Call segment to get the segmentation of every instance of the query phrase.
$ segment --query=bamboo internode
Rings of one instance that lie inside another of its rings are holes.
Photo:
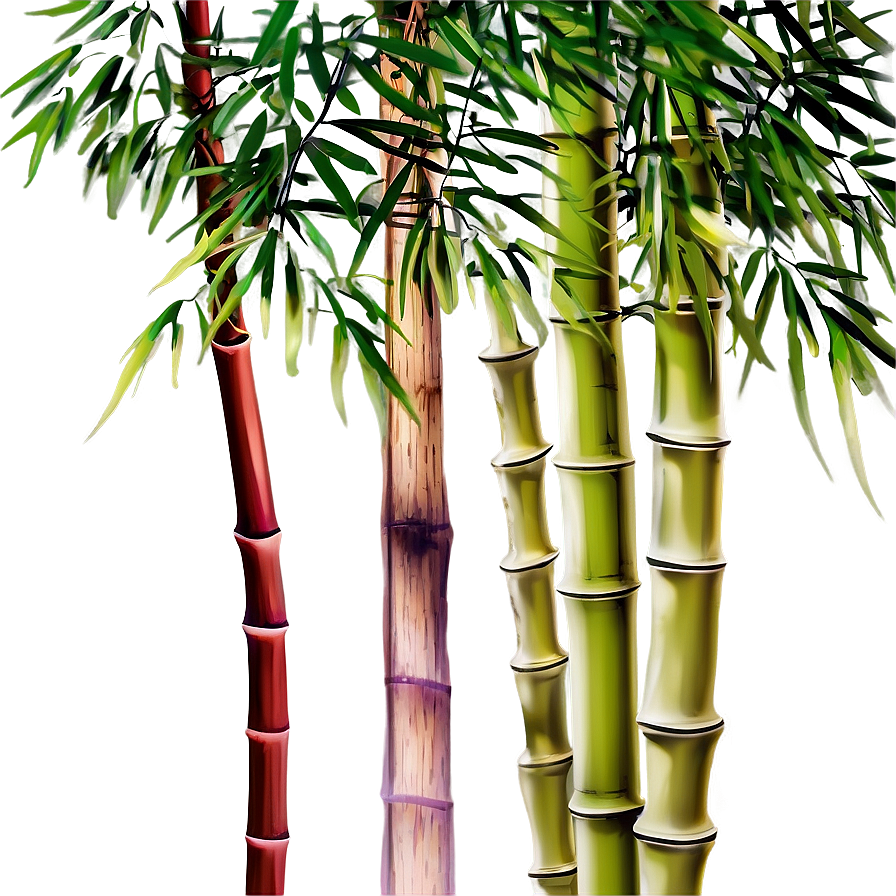
[[[518,760],[520,785],[532,832],[534,858],[529,873],[536,893],[570,894],[576,892],[576,865],[572,823],[568,808],[568,779],[573,760],[566,724],[566,687],[567,655],[558,641],[554,595],[553,568],[558,552],[550,541],[545,510],[544,475],[546,456],[552,446],[543,439],[534,380],[534,363],[539,350],[521,341],[512,309],[507,309],[515,326],[509,333],[496,313],[490,297],[486,297],[492,342],[479,356],[490,374],[501,429],[502,449],[491,461],[498,479],[507,519],[509,550],[500,565],[506,576],[517,632],[517,651],[511,662],[522,709],[527,747]]]
[[[287,757],[289,728],[285,647],[285,635],[288,627],[279,557],[281,535],[275,513],[268,463],[250,355],[251,339],[244,328],[240,309],[217,330],[212,346],[227,434],[237,511],[235,537],[242,557],[246,592],[246,611],[242,625],[247,639],[249,678],[249,704],[247,733],[249,752],[246,894],[283,894],[286,856],[289,840],[287,820]],[[185,49],[196,56],[209,57],[208,44],[191,44],[189,38],[206,39],[211,34],[207,2],[185,3]],[[208,112],[215,107],[215,92],[209,68],[183,63],[185,85],[193,98],[194,111]],[[224,163],[223,145],[203,130],[197,132],[195,152],[199,166]],[[196,177],[198,210],[204,212],[221,177],[213,174]],[[205,223],[208,232],[216,228],[231,211],[225,206]],[[234,282],[233,269],[219,290],[218,301],[223,302]],[[215,258],[220,264],[226,249]]]
[[[416,283],[403,296],[397,286],[409,230],[405,224],[391,219],[385,229],[386,313],[399,325],[408,342],[387,326],[385,333],[386,358],[397,381],[413,401],[420,420],[418,426],[392,394],[388,393],[383,461],[382,539],[384,562],[384,644],[387,723],[382,794],[385,816],[381,877],[382,893],[445,894],[454,892],[454,836],[450,776],[450,679],[446,639],[447,615],[447,573],[452,537],[443,467],[442,357],[439,304],[436,295],[423,296]],[[402,8],[406,21],[382,17],[381,29],[385,35],[395,32],[410,41],[425,39],[424,4],[416,2]],[[413,95],[412,85],[393,62],[383,55],[380,74],[396,89]],[[385,190],[407,162],[386,152],[380,156]],[[399,109],[381,97],[380,117],[396,121],[405,118]],[[405,190],[410,198],[419,197],[422,179],[419,169],[412,171]],[[400,206],[407,219],[420,213],[417,202]],[[397,148],[402,138],[391,136]]]
[[[565,572],[557,590],[564,595],[568,617],[574,757],[574,792],[569,806],[574,819],[580,893],[638,893],[638,857],[631,828],[643,805],[639,790],[638,736],[635,723],[636,687],[635,605],[638,587],[634,527],[634,489],[620,323],[615,185],[607,175],[615,170],[618,136],[613,103],[596,90],[587,95],[590,108],[564,93],[562,106],[576,133],[571,137],[549,122],[545,136],[561,148],[548,162],[580,201],[563,198],[552,178],[543,179],[545,212],[572,245],[601,270],[600,278],[575,281],[576,294],[588,316],[574,323],[554,317],[561,416],[559,450],[554,462],[560,481],[564,523]],[[548,237],[548,250],[569,257],[570,247]],[[556,307],[562,286],[554,280],[551,299]]]
[[[635,826],[645,893],[700,893],[705,864],[717,833],[707,811],[707,792],[713,754],[724,724],[713,704],[721,584],[725,563],[720,544],[722,469],[727,444],[722,401],[720,335],[724,320],[723,292],[713,269],[726,273],[726,260],[717,247],[705,245],[702,250],[714,260],[701,273],[707,284],[706,301],[712,326],[709,343],[694,303],[702,298],[689,295],[663,298],[665,308],[655,313],[657,353],[654,410],[649,436],[654,443],[654,493],[651,542],[652,624],[644,697],[637,721],[646,739],[648,799],[646,809]],[[677,114],[673,113],[672,147],[693,196],[713,201],[721,221],[720,190],[698,147],[693,144]],[[711,154],[719,138],[711,114],[685,96],[676,104]]]

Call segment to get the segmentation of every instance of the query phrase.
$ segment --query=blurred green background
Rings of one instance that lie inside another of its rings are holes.
[[[178,392],[171,391],[163,354],[150,365],[136,398],[127,400],[96,439],[82,445],[115,383],[118,357],[155,312],[147,290],[184,247],[148,235],[135,197],[113,221],[106,216],[101,189],[84,204],[79,161],[71,153],[47,160],[35,185],[23,191],[27,143],[2,156],[2,892],[7,893],[227,893],[242,887],[245,768],[242,590],[238,557],[231,538],[233,509],[217,392],[210,365],[185,356]],[[728,455],[725,544],[729,559],[722,608],[717,704],[727,723],[717,752],[711,790],[711,812],[721,831],[707,870],[706,893],[892,893],[894,889],[894,426],[872,400],[857,401],[870,479],[887,521],[882,524],[864,499],[847,461],[831,386],[820,364],[812,369],[811,405],[836,482],[827,481],[800,430],[783,373],[756,370],[744,394],[738,394],[739,365],[726,368],[733,445]],[[375,892],[378,888],[381,828],[382,700],[379,442],[372,414],[356,381],[349,391],[347,432],[331,406],[325,341],[302,353],[298,379],[285,376],[276,308],[270,341],[255,340],[257,384],[284,544],[283,569],[290,611],[290,888],[295,892]],[[484,320],[465,307],[445,322],[446,465],[455,537],[450,584],[458,891],[473,893],[525,893],[529,846],[513,761],[524,744],[508,660],[515,646],[499,558],[505,549],[504,519],[489,459],[499,446],[498,429],[486,376],[475,355],[486,342]],[[1,6],[4,84],[47,55],[54,24],[25,16],[32,4],[5,1]],[[653,397],[650,324],[633,319],[625,329],[633,431],[644,433]],[[636,438],[641,555],[649,526],[650,442]],[[550,342],[539,357],[539,386],[546,432],[556,432]],[[642,570],[640,656],[646,655],[647,574]],[[553,533],[558,536],[556,484],[549,475]],[[3,135],[11,133],[10,108],[3,106]]]

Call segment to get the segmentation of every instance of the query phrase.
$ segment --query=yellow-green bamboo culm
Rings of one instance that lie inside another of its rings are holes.
[[[635,827],[639,848],[643,892],[657,894],[698,894],[716,830],[707,812],[707,793],[712,757],[724,724],[713,705],[721,583],[725,563],[719,540],[723,459],[728,442],[725,432],[720,365],[724,294],[713,267],[725,275],[728,256],[705,241],[694,262],[686,262],[692,284],[706,282],[706,302],[713,328],[708,341],[694,304],[702,298],[684,293],[672,304],[668,292],[656,314],[656,365],[654,411],[649,436],[654,441],[653,516],[648,562],[651,568],[652,626],[644,695],[637,721],[646,739],[648,801]],[[711,200],[720,228],[723,222],[719,184],[682,122],[682,115],[711,158],[720,149],[713,114],[677,91],[670,110],[672,149],[692,197]],[[684,216],[677,209],[672,212],[678,238],[688,233]],[[694,277],[693,263],[704,268]],[[704,252],[712,258],[713,266],[706,263]]]
[[[561,317],[553,317],[557,354],[561,441],[554,461],[560,481],[564,524],[565,575],[557,589],[564,597],[568,617],[575,790],[570,804],[575,830],[580,894],[639,893],[638,855],[631,827],[641,810],[636,705],[635,605],[639,583],[636,565],[633,460],[630,446],[620,318],[615,184],[605,176],[615,168],[618,136],[614,105],[595,91],[590,91],[586,108],[564,92],[562,102],[575,137],[550,123],[545,137],[561,147],[548,163],[570,186],[577,201],[562,198],[553,179],[543,179],[545,213],[570,242],[607,273],[599,279],[575,280],[575,293],[588,315],[574,326]],[[552,285],[552,303],[569,307],[556,277]],[[569,257],[571,248],[549,238],[548,250]]]
[[[512,308],[507,308],[514,330],[509,333],[498,315],[489,296],[485,298],[492,342],[479,356],[491,378],[501,427],[502,449],[491,461],[498,478],[507,518],[509,550],[500,565],[506,576],[517,632],[517,652],[511,661],[522,708],[527,747],[518,760],[520,785],[532,832],[534,859],[529,872],[535,894],[576,894],[576,865],[573,826],[568,807],[568,782],[573,756],[567,732],[566,705],[567,655],[558,642],[554,593],[554,562],[558,554],[550,539],[545,511],[544,476],[546,457],[552,446],[542,436],[533,369],[538,349],[521,341]]]

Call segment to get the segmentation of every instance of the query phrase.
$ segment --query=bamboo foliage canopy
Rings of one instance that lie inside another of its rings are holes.
[[[402,276],[431,279],[445,311],[456,307],[458,277],[481,277],[499,312],[515,304],[543,341],[547,333],[532,299],[530,272],[550,266],[570,302],[559,309],[569,321],[584,315],[575,282],[602,275],[574,246],[554,257],[515,234],[528,224],[563,241],[538,209],[540,192],[501,192],[490,185],[489,170],[520,176],[546,171],[536,153],[557,149],[536,135],[517,129],[514,104],[520,96],[547,104],[563,128],[562,94],[581,97],[585,88],[603,90],[601,76],[618,71],[619,162],[610,177],[629,220],[658,180],[668,194],[687,189],[668,144],[670,123],[658,120],[657,84],[667,87],[674,102],[691,95],[714,109],[725,149],[714,159],[731,228],[718,231],[699,202],[689,202],[676,230],[663,228],[655,246],[649,223],[669,208],[646,209],[640,229],[619,245],[641,249],[631,277],[621,278],[626,314],[650,315],[657,302],[636,279],[649,258],[660,282],[685,281],[694,266],[683,259],[683,244],[726,247],[735,260],[725,277],[735,344],[744,353],[742,388],[755,362],[774,369],[762,340],[775,305],[784,313],[791,387],[800,421],[821,462],[806,399],[803,353],[827,355],[853,464],[868,497],[849,382],[863,395],[875,393],[890,407],[876,364],[896,365],[893,346],[882,332],[887,315],[872,305],[864,288],[868,255],[895,287],[885,234],[896,222],[896,192],[889,171],[891,135],[874,137],[875,127],[893,128],[894,114],[881,103],[876,86],[890,77],[879,64],[891,49],[875,27],[881,10],[860,18],[850,2],[734,3],[715,11],[696,3],[451,3],[429,7],[430,45],[378,36],[375,14],[347,16],[336,24],[321,19],[316,9],[302,18],[295,2],[276,3],[258,36],[227,36],[222,13],[212,30],[210,58],[192,57],[164,39],[173,10],[103,2],[74,2],[28,14],[71,18],[53,54],[4,90],[21,96],[12,114],[34,113],[6,145],[34,136],[27,182],[35,177],[47,146],[57,150],[80,128],[87,172],[85,189],[105,178],[109,216],[116,216],[134,180],[153,230],[195,176],[215,172],[224,181],[209,209],[174,231],[196,230],[195,248],[158,285],[162,286],[211,257],[226,238],[239,237],[219,272],[243,259],[238,284],[211,324],[195,300],[203,349],[253,284],[258,284],[265,333],[277,271],[283,271],[287,323],[286,366],[295,375],[296,353],[322,311],[334,315],[332,389],[342,414],[342,380],[352,342],[379,413],[388,388],[412,411],[379,351],[381,326],[393,326],[361,270],[369,244],[399,202],[400,187],[378,198],[375,178],[353,193],[355,179],[376,177],[369,151],[392,151],[444,179],[441,194],[430,199],[454,210],[420,225],[404,259]],[[427,66],[438,94],[406,111],[423,117],[425,126],[364,119],[355,95],[364,87],[398,104],[411,102],[379,77],[378,62],[384,53],[413,79],[413,61]],[[139,374],[170,324],[174,382],[183,342],[182,309],[189,299],[169,304],[136,340],[101,425]],[[209,115],[192,117],[182,85],[171,79],[171,62],[210,67],[220,103]],[[190,169],[190,147],[201,129],[239,143],[232,163]],[[320,216],[343,219],[357,232],[350,269],[340,272],[332,247],[314,220]],[[222,226],[206,238],[201,224],[224,207],[231,212]],[[296,78],[312,81],[321,106],[313,111]],[[124,55],[103,52],[112,38],[131,44]],[[325,267],[310,265],[298,244],[310,246]],[[391,149],[384,126],[403,140]],[[212,303],[220,279],[208,286]],[[511,214],[513,234],[500,215]]]

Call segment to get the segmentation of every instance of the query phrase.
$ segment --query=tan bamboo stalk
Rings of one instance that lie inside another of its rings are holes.
[[[284,894],[286,853],[288,845],[286,778],[289,727],[285,648],[285,635],[288,627],[279,557],[281,532],[275,515],[271,483],[250,355],[250,341],[239,310],[219,328],[211,345],[221,394],[232,469],[238,519],[234,533],[243,563],[247,603],[243,624],[247,641],[249,674],[249,707],[247,729],[249,747],[246,894]],[[209,56],[209,46],[190,43],[189,38],[204,39],[211,34],[207,2],[193,1],[185,4],[185,49],[195,56]],[[214,88],[209,69],[184,63],[184,83],[193,98],[195,111],[209,112],[215,105]],[[222,164],[224,160],[222,145],[204,130],[197,134],[195,150],[197,166]],[[220,179],[215,174],[197,177],[198,211],[204,211]],[[226,207],[205,224],[211,232],[231,212]],[[218,290],[222,301],[233,284],[232,276]],[[222,250],[210,262],[220,263],[226,255]]]
[[[442,460],[443,436],[441,335],[438,298],[430,294],[429,311],[417,284],[402,298],[395,284],[400,281],[401,263],[409,230],[420,209],[412,201],[421,191],[420,168],[411,173],[405,193],[385,231],[386,312],[399,324],[410,344],[386,328],[386,356],[392,373],[414,403],[421,423],[417,425],[390,392],[383,455],[382,535],[384,558],[384,639],[387,724],[382,795],[385,811],[381,882],[382,893],[454,893],[453,806],[450,789],[450,679],[446,643],[448,562],[452,538]],[[420,40],[424,29],[423,4],[411,3],[401,21],[383,15],[381,29],[385,36],[403,36],[407,41]],[[391,77],[400,70],[384,56],[380,68],[387,83],[410,94],[411,88],[404,77]],[[393,155],[381,156],[385,190],[406,162]],[[400,110],[382,98],[379,112],[384,120],[405,120]],[[396,14],[400,7],[384,3]]]
[[[674,309],[667,294],[663,299],[665,309],[656,311],[656,369],[654,411],[649,435],[654,443],[654,493],[651,544],[652,628],[644,696],[637,721],[646,738],[648,802],[635,827],[645,893],[700,893],[706,861],[717,833],[707,811],[707,793],[712,756],[724,725],[713,704],[721,582],[725,563],[719,542],[723,459],[727,445],[722,400],[720,335],[724,320],[722,287],[701,255],[704,279],[713,332],[709,347],[691,295],[679,295]],[[720,188],[673,106],[671,142],[693,196],[713,200],[717,221],[723,226]],[[720,138],[711,111],[676,91],[677,107],[711,154]],[[726,274],[727,254],[705,245],[719,271]],[[682,215],[674,211],[676,233],[686,232]]]
[[[509,551],[500,564],[506,576],[517,633],[517,651],[511,662],[521,703],[527,747],[518,760],[520,785],[532,832],[534,859],[529,872],[535,893],[576,894],[576,867],[573,828],[568,806],[568,781],[573,759],[567,731],[566,708],[567,655],[558,642],[554,594],[554,561],[559,553],[550,540],[545,509],[544,476],[546,457],[552,446],[542,436],[534,378],[534,364],[539,349],[521,341],[512,307],[507,309],[513,321],[513,332],[509,332],[498,316],[490,296],[485,297],[491,336],[490,346],[478,356],[490,373],[501,429],[502,449],[492,460],[503,499],[508,527]]]
[[[560,146],[560,152],[549,159],[554,171],[566,180],[581,203],[562,199],[552,179],[544,178],[545,212],[573,246],[581,248],[607,275],[597,280],[575,280],[574,287],[588,314],[574,327],[560,316],[553,317],[557,350],[560,427],[559,451],[554,460],[560,481],[564,523],[565,574],[557,589],[565,597],[570,636],[569,642],[575,790],[570,804],[575,826],[579,893],[638,893],[638,859],[631,828],[643,805],[639,790],[638,736],[635,723],[636,689],[635,605],[638,587],[634,523],[634,482],[622,348],[618,277],[617,212],[613,182],[594,189],[593,185],[616,167],[618,135],[614,104],[596,91],[590,91],[587,107],[564,93],[561,103],[577,136],[571,137],[549,121],[545,137]],[[568,257],[571,249],[549,238],[548,249]],[[554,304],[562,299],[562,288],[556,281],[551,285]]]

